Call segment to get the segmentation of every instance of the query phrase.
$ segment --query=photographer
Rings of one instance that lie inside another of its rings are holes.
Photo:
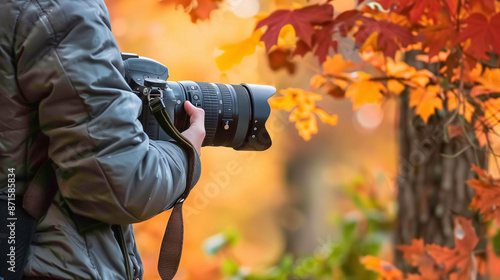
[[[143,267],[135,242],[131,224],[146,220],[172,207],[185,190],[187,169],[186,152],[173,142],[149,140],[138,120],[142,102],[130,89],[123,77],[124,71],[121,55],[111,31],[108,12],[103,0],[58,0],[14,1],[0,0],[3,7],[0,11],[2,24],[0,44],[1,51],[0,100],[0,199],[6,199],[9,169],[14,170],[16,195],[20,197],[42,164],[50,158],[57,180],[58,190],[47,212],[38,220],[24,269],[24,279],[142,279]],[[192,124],[183,134],[197,149],[197,169],[193,181],[197,181],[200,173],[199,152],[205,134],[204,123],[204,111],[186,102],[185,107]],[[83,232],[75,222],[75,217],[101,222]]]

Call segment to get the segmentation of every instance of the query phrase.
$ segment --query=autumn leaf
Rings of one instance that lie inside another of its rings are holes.
[[[428,280],[438,280],[445,276],[444,271],[437,266],[433,258],[425,251],[423,239],[412,239],[410,245],[400,245],[396,248],[403,253],[403,257],[409,265],[418,267],[420,273],[423,279]]]
[[[431,58],[436,55],[445,47],[454,47],[457,43],[458,33],[456,29],[456,25],[450,20],[450,17],[443,13],[437,13],[437,21],[434,23],[427,26],[421,30],[422,34],[427,38],[423,43],[423,48],[429,48],[428,53]]]
[[[474,170],[478,176],[478,178],[469,180],[467,182],[475,191],[475,195],[472,200],[470,207],[482,214],[485,221],[495,220],[500,224],[500,207],[498,207],[500,204],[500,182],[498,179],[494,178],[476,165],[472,165],[472,170]]]
[[[383,93],[385,93],[386,89],[380,82],[372,81],[370,79],[370,75],[362,72],[355,72],[358,77],[347,87],[345,94],[346,97],[350,97],[353,105],[353,110],[356,110],[360,107],[365,104],[380,104],[383,98]]]
[[[412,239],[411,244],[409,245],[401,245],[397,246],[397,249],[403,253],[403,258],[407,261],[409,265],[416,266],[418,266],[421,262],[421,260],[425,253],[424,247],[424,243],[423,239]]]
[[[366,256],[361,258],[361,263],[366,267],[364,268],[380,273],[380,279],[389,280],[402,280],[403,276],[402,272],[390,263],[379,259],[379,258],[372,256]]]
[[[307,141],[311,139],[311,135],[317,133],[318,131],[316,116],[325,124],[336,125],[338,119],[337,115],[330,115],[323,110],[316,107],[316,102],[323,99],[321,95],[306,91],[302,89],[294,88],[288,88],[290,89],[281,90],[282,97],[273,97],[269,102],[271,107],[275,109],[283,109],[287,111],[291,111],[289,118],[289,122],[294,122],[300,136]]]
[[[425,87],[433,75],[429,71],[423,70],[418,71],[413,67],[401,61],[395,62],[391,59],[388,59],[386,64],[382,66],[382,70],[384,70],[389,78],[395,78],[388,81],[387,84],[388,90],[396,94],[400,94],[405,88],[405,84],[414,87]]]
[[[196,22],[199,19],[204,20],[209,19],[211,12],[216,9],[219,2],[222,2],[222,0],[160,0],[161,3],[172,3],[182,5],[186,11],[190,14],[192,22]]]
[[[486,15],[490,15],[495,12],[495,0],[469,0],[469,10],[473,13],[480,13]]]
[[[446,273],[450,273],[450,280],[469,280],[471,276],[471,273],[476,273],[475,268],[475,257],[473,251],[479,240],[477,236],[471,220],[469,220],[463,217],[456,217],[455,222],[454,236],[455,238],[455,248],[452,249],[434,244],[426,246],[426,250],[438,264],[444,265],[444,269]]]
[[[455,137],[462,136],[466,137],[465,136],[463,127],[459,125],[448,125],[448,130],[449,138],[451,139]]]
[[[336,52],[338,47],[338,42],[333,38],[334,27],[334,23],[326,23],[316,28],[312,38],[312,42],[311,46],[308,46],[307,43],[301,40],[297,43],[297,50],[293,53],[303,56],[308,52],[313,51],[314,55],[318,57],[320,63],[323,63],[326,59],[329,52],[331,48]]]
[[[478,95],[487,94],[498,92],[500,92],[500,69],[491,69],[487,68],[482,75],[477,78],[476,79],[477,82],[481,84],[482,85],[475,86],[472,90],[471,95],[478,96]]]
[[[436,15],[440,13],[441,10],[440,1],[432,0],[415,0],[413,6],[411,7],[410,14],[410,18],[411,22],[416,23],[421,19],[422,15],[424,15],[434,20],[436,20]]]
[[[295,64],[291,59],[291,50],[287,49],[280,48],[276,48],[268,53],[268,60],[270,68],[274,71],[277,71],[281,69],[286,69],[290,75],[295,73],[296,66]]]
[[[322,75],[319,74],[315,75],[311,78],[310,83],[312,89],[317,89],[324,85],[327,81],[327,79]]]
[[[410,95],[410,100],[409,107],[416,107],[416,114],[422,117],[422,118],[426,124],[429,118],[429,117],[435,113],[435,109],[439,110],[443,109],[443,102],[439,95],[441,88],[437,85],[431,85],[426,88],[422,87],[418,87],[411,90]]]
[[[356,43],[363,45],[374,32],[378,32],[376,43],[378,49],[382,50],[386,56],[394,57],[397,51],[415,42],[415,39],[411,32],[406,28],[388,21],[382,20],[378,21],[370,18],[364,18],[362,21],[363,23],[354,35]]]
[[[334,24],[335,28],[339,31],[339,33],[342,37],[346,37],[351,30],[360,22],[365,18],[362,12],[357,10],[349,10],[344,12],[343,12],[336,16],[334,20]]]
[[[500,122],[500,98],[488,98],[483,102],[477,101],[481,108],[483,115],[478,116],[474,125],[474,131],[477,139],[481,147],[486,146],[490,140],[490,133]]]
[[[267,50],[269,50],[273,46],[277,44],[279,34],[282,28],[288,24],[292,25],[297,35],[307,46],[311,47],[313,35],[315,31],[314,26],[324,24],[333,21],[333,6],[327,3],[324,4],[308,6],[303,8],[292,10],[279,10],[274,12],[266,18],[258,22],[256,29],[266,26],[268,27],[261,39],[265,42]]]
[[[223,72],[229,70],[235,65],[241,63],[244,57],[252,55],[255,51],[258,44],[259,44],[262,31],[256,30],[251,37],[240,42],[235,44],[226,45],[219,48],[224,52],[224,53],[216,58],[216,63],[219,70]]]
[[[465,41],[470,40],[469,47],[465,50],[476,58],[488,60],[487,52],[493,49],[496,53],[500,53],[500,13],[494,14],[489,20],[485,15],[478,13],[474,13],[464,20],[466,27],[460,32],[460,41]]]
[[[447,106],[449,111],[452,111],[458,108],[458,111],[460,115],[464,116],[465,120],[466,120],[470,123],[472,119],[473,114],[475,110],[475,107],[467,101],[466,102],[462,96],[458,97],[457,98],[457,94],[452,91],[448,91],[446,95],[447,97]]]
[[[337,54],[332,57],[328,57],[326,60],[323,64],[323,70],[326,75],[333,78],[347,79],[350,77],[346,72],[350,71],[351,70],[356,66],[355,63],[350,60],[344,60],[342,55],[341,54]]]

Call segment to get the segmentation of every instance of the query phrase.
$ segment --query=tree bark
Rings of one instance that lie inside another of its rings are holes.
[[[459,215],[475,219],[475,224],[479,225],[479,218],[468,207],[474,194],[474,190],[464,182],[467,180],[473,178],[474,174],[471,170],[471,164],[475,163],[485,169],[487,162],[486,152],[471,147],[456,157],[446,157],[442,155],[454,155],[471,144],[463,137],[456,137],[447,142],[445,138],[446,122],[449,118],[449,113],[438,112],[430,118],[426,125],[421,118],[415,116],[414,110],[409,107],[409,94],[406,90],[401,97],[399,127],[399,156],[397,185],[398,189],[398,203],[399,207],[395,232],[395,244],[410,244],[412,239],[423,238],[425,244],[436,244],[454,248],[454,227],[453,220],[454,216]],[[429,67],[423,63],[416,61],[411,53],[406,60],[408,64],[421,69]],[[396,251],[396,262],[399,267],[407,271],[401,252]]]

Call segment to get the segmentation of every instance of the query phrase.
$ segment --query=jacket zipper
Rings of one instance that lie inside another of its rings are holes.
[[[127,275],[127,279],[129,280],[133,280],[130,265],[127,247],[126,245],[122,228],[120,225],[112,225],[113,231],[116,233],[119,244],[119,245],[121,249],[125,264],[125,267]]]

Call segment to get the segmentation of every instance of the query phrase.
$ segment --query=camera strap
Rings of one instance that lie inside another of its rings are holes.
[[[155,117],[162,129],[171,137],[180,144],[187,154],[188,162],[188,169],[186,181],[186,187],[184,193],[175,204],[166,228],[162,242],[160,252],[158,266],[158,271],[162,280],[169,280],[173,279],[178,269],[182,252],[184,230],[182,209],[183,203],[189,194],[194,184],[193,180],[196,169],[196,150],[189,140],[182,135],[175,127],[168,113],[161,97],[154,97],[150,102],[150,108],[152,113]]]

